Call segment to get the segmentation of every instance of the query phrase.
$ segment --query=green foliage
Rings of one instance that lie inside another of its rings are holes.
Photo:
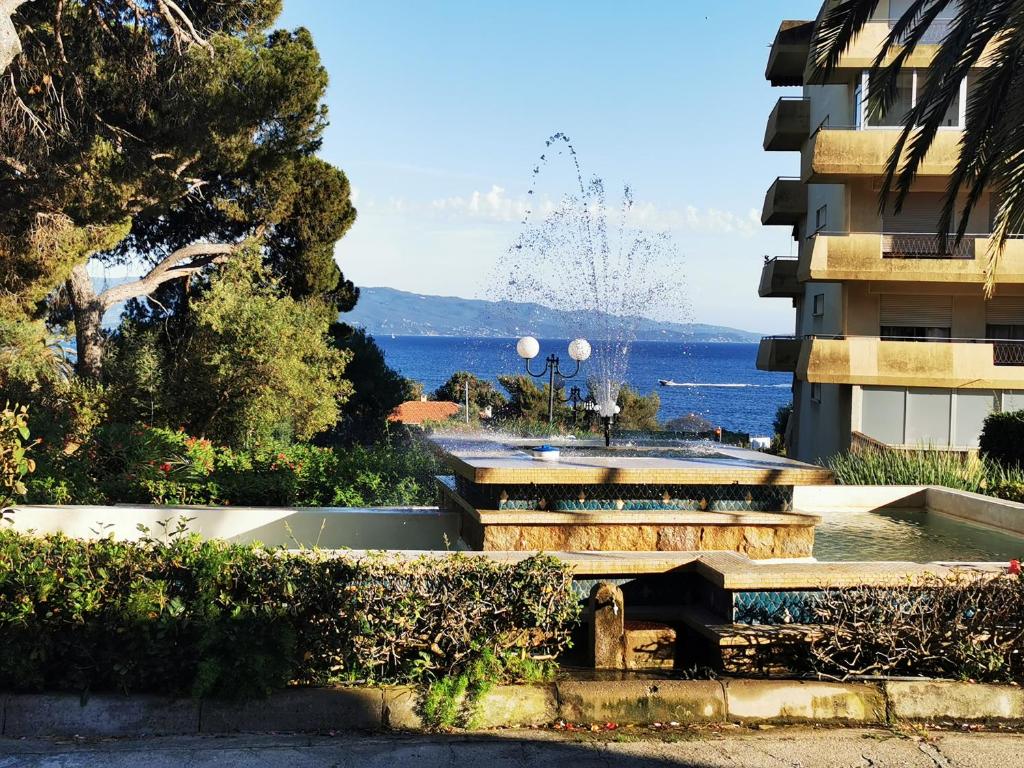
[[[772,453],[783,454],[786,450],[786,435],[793,412],[793,404],[790,402],[778,407],[773,422],[773,431],[771,449]]]
[[[1024,458],[1024,411],[994,412],[985,419],[979,441],[980,452],[989,459],[1007,468],[1018,468]]]
[[[342,443],[367,442],[379,439],[388,428],[387,417],[398,404],[413,399],[410,383],[387,364],[383,352],[372,337],[362,329],[353,330],[337,322],[331,329],[332,341],[338,348],[352,354],[345,370],[345,376],[352,386],[352,393],[341,409],[341,419],[332,432],[332,436]]]
[[[465,386],[469,384],[469,397],[471,408],[471,418],[476,421],[481,413],[490,409],[492,414],[499,412],[506,403],[505,397],[488,381],[479,378],[467,371],[457,371],[439,388],[433,394],[433,400],[454,402],[464,405],[465,399]]]
[[[521,420],[529,422],[548,422],[548,413],[549,385],[545,382],[542,388],[537,385],[534,378],[523,374],[518,375],[503,375],[498,377],[499,384],[509,393],[509,399],[495,413],[499,421]],[[567,406],[559,401],[559,396],[564,394],[559,388],[556,392],[555,409],[555,421],[560,424],[571,420],[571,413]]]
[[[41,504],[104,503],[307,506],[396,506],[429,505],[435,501],[434,476],[440,472],[435,456],[418,442],[397,431],[391,438],[368,447],[356,445],[344,450],[300,444],[234,450],[179,431],[138,425],[107,424],[98,430],[93,440],[69,454],[61,449],[41,453],[38,473],[28,482],[28,501]]]
[[[495,685],[511,683],[536,683],[550,681],[557,667],[552,661],[536,660],[520,652],[498,652],[486,647],[481,647],[473,661],[457,674],[444,676],[431,682],[423,695],[420,709],[425,724],[433,728],[476,727],[477,706],[481,698]]]
[[[50,333],[43,321],[25,319],[13,320],[5,318],[0,311],[0,391],[7,393],[18,392],[21,397],[31,396],[45,387],[67,378],[72,372],[60,342],[64,340]]]
[[[491,668],[491,658],[549,656],[565,648],[579,612],[567,567],[538,556],[516,564],[499,564],[484,558],[460,556],[409,561],[382,556],[355,559],[310,552],[286,552],[177,535],[134,542],[73,540],[59,535],[39,539],[0,530],[0,688],[8,690],[142,691],[242,698],[260,697],[291,682],[320,685],[339,681],[420,682]]]
[[[86,279],[60,295],[54,291],[91,258],[108,265],[131,263],[154,269],[138,293],[152,295],[153,282],[206,279],[214,260],[200,258],[176,265],[163,260],[186,245],[250,243],[293,300],[314,300],[330,316],[353,308],[359,292],[341,273],[333,258],[334,243],[352,226],[356,215],[346,174],[317,157],[328,116],[323,101],[328,79],[308,30],[271,31],[281,0],[196,1],[173,11],[154,1],[86,3],[81,0],[40,0],[22,6],[12,19],[24,49],[0,83],[0,184],[0,317],[21,321],[46,319],[52,327],[67,322],[69,307],[79,330],[92,328],[100,310],[117,301],[93,296]],[[102,335],[86,331],[78,335],[80,372],[97,379],[103,352]],[[160,317],[188,310],[188,302],[178,302]],[[322,409],[321,401],[301,404],[304,411]]]
[[[355,222],[356,212],[351,203],[351,188],[348,180],[342,171],[315,157],[306,157],[296,163],[289,188],[291,211],[274,228],[268,244],[268,260],[276,274],[281,275],[285,286],[296,299],[330,297],[332,306],[341,311],[352,310],[358,298],[358,291],[351,282],[345,280],[334,258],[334,246]]]
[[[839,483],[849,485],[936,485],[1018,501],[1024,501],[1024,470],[1019,467],[1005,467],[990,459],[972,454],[923,449],[906,450],[866,447],[832,457],[825,463]]]
[[[780,439],[784,438],[791,417],[793,412],[793,406],[791,402],[778,407],[773,420],[773,433],[774,437]]]
[[[0,412],[0,510],[8,506],[27,493],[27,488],[24,482],[24,477],[35,470],[35,461],[27,455],[32,446],[28,421],[28,408],[24,406],[12,405],[8,403]]]
[[[157,323],[130,324],[116,337],[106,378],[122,415],[169,426],[187,425],[209,439],[234,447],[251,447],[294,439],[305,440],[333,426],[339,419],[339,407],[352,393],[352,384],[341,377],[353,352],[336,348],[327,334],[334,311],[316,300],[299,301],[283,292],[278,282],[252,254],[231,261],[189,305],[187,318],[170,330]]]
[[[661,426],[657,419],[657,415],[660,408],[660,398],[656,391],[645,396],[640,394],[627,384],[622,384],[617,401],[621,411],[615,418],[615,428],[624,431],[651,432],[659,431]],[[593,423],[596,430],[600,425],[598,419]],[[592,419],[598,418],[592,415]]]

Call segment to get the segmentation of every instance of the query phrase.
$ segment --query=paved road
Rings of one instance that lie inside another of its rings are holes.
[[[22,740],[0,740],[0,767],[37,768],[167,768],[181,766],[192,768],[309,768],[345,767],[443,768],[522,768],[545,765],[579,768],[641,768],[685,765],[694,768],[817,768],[882,768],[900,766],[928,768],[1024,768],[1024,736],[1004,733],[935,733],[900,736],[887,731],[775,729],[761,732],[682,733],[665,736],[648,732],[618,733],[612,739],[547,732],[512,731],[470,736],[273,736],[189,737],[71,743]]]

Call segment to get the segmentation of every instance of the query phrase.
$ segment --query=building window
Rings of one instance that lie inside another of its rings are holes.
[[[828,207],[827,204],[819,207],[816,212],[815,221],[815,233],[820,232],[826,228],[828,223]]]
[[[856,124],[858,128],[887,128],[902,127],[907,114],[916,104],[918,95],[924,90],[928,75],[926,70],[909,69],[900,71],[896,79],[896,88],[892,103],[884,115],[873,111],[869,102],[869,74],[865,70],[855,91],[855,104]],[[940,127],[959,129],[965,126],[968,81],[965,77],[956,96],[949,106]]]
[[[812,403],[821,403],[821,389],[822,385],[819,383],[813,383],[812,381],[810,389],[810,398]]]
[[[813,302],[812,313],[814,317],[821,317],[824,315],[825,301],[825,296],[822,292],[813,296]]]
[[[882,340],[905,341],[924,341],[947,340],[951,338],[951,329],[947,327],[917,326],[899,326],[885,325],[880,327],[880,336]]]

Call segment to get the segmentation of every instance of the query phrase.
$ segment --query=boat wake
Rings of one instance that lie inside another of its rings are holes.
[[[664,387],[708,388],[788,388],[792,385],[788,383],[768,384],[740,383],[712,383],[690,382],[676,382],[672,380],[659,380],[659,384]]]

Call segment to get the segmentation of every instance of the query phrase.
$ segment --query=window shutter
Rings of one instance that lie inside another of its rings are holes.
[[[986,302],[986,322],[990,325],[1024,325],[1024,297],[1008,296],[997,296]]]
[[[907,196],[899,213],[888,211],[883,215],[883,232],[890,233],[918,233],[935,235],[938,230],[938,223],[945,193],[921,192],[916,192]]]
[[[952,296],[892,295],[880,295],[880,326],[900,326],[952,328]]]

